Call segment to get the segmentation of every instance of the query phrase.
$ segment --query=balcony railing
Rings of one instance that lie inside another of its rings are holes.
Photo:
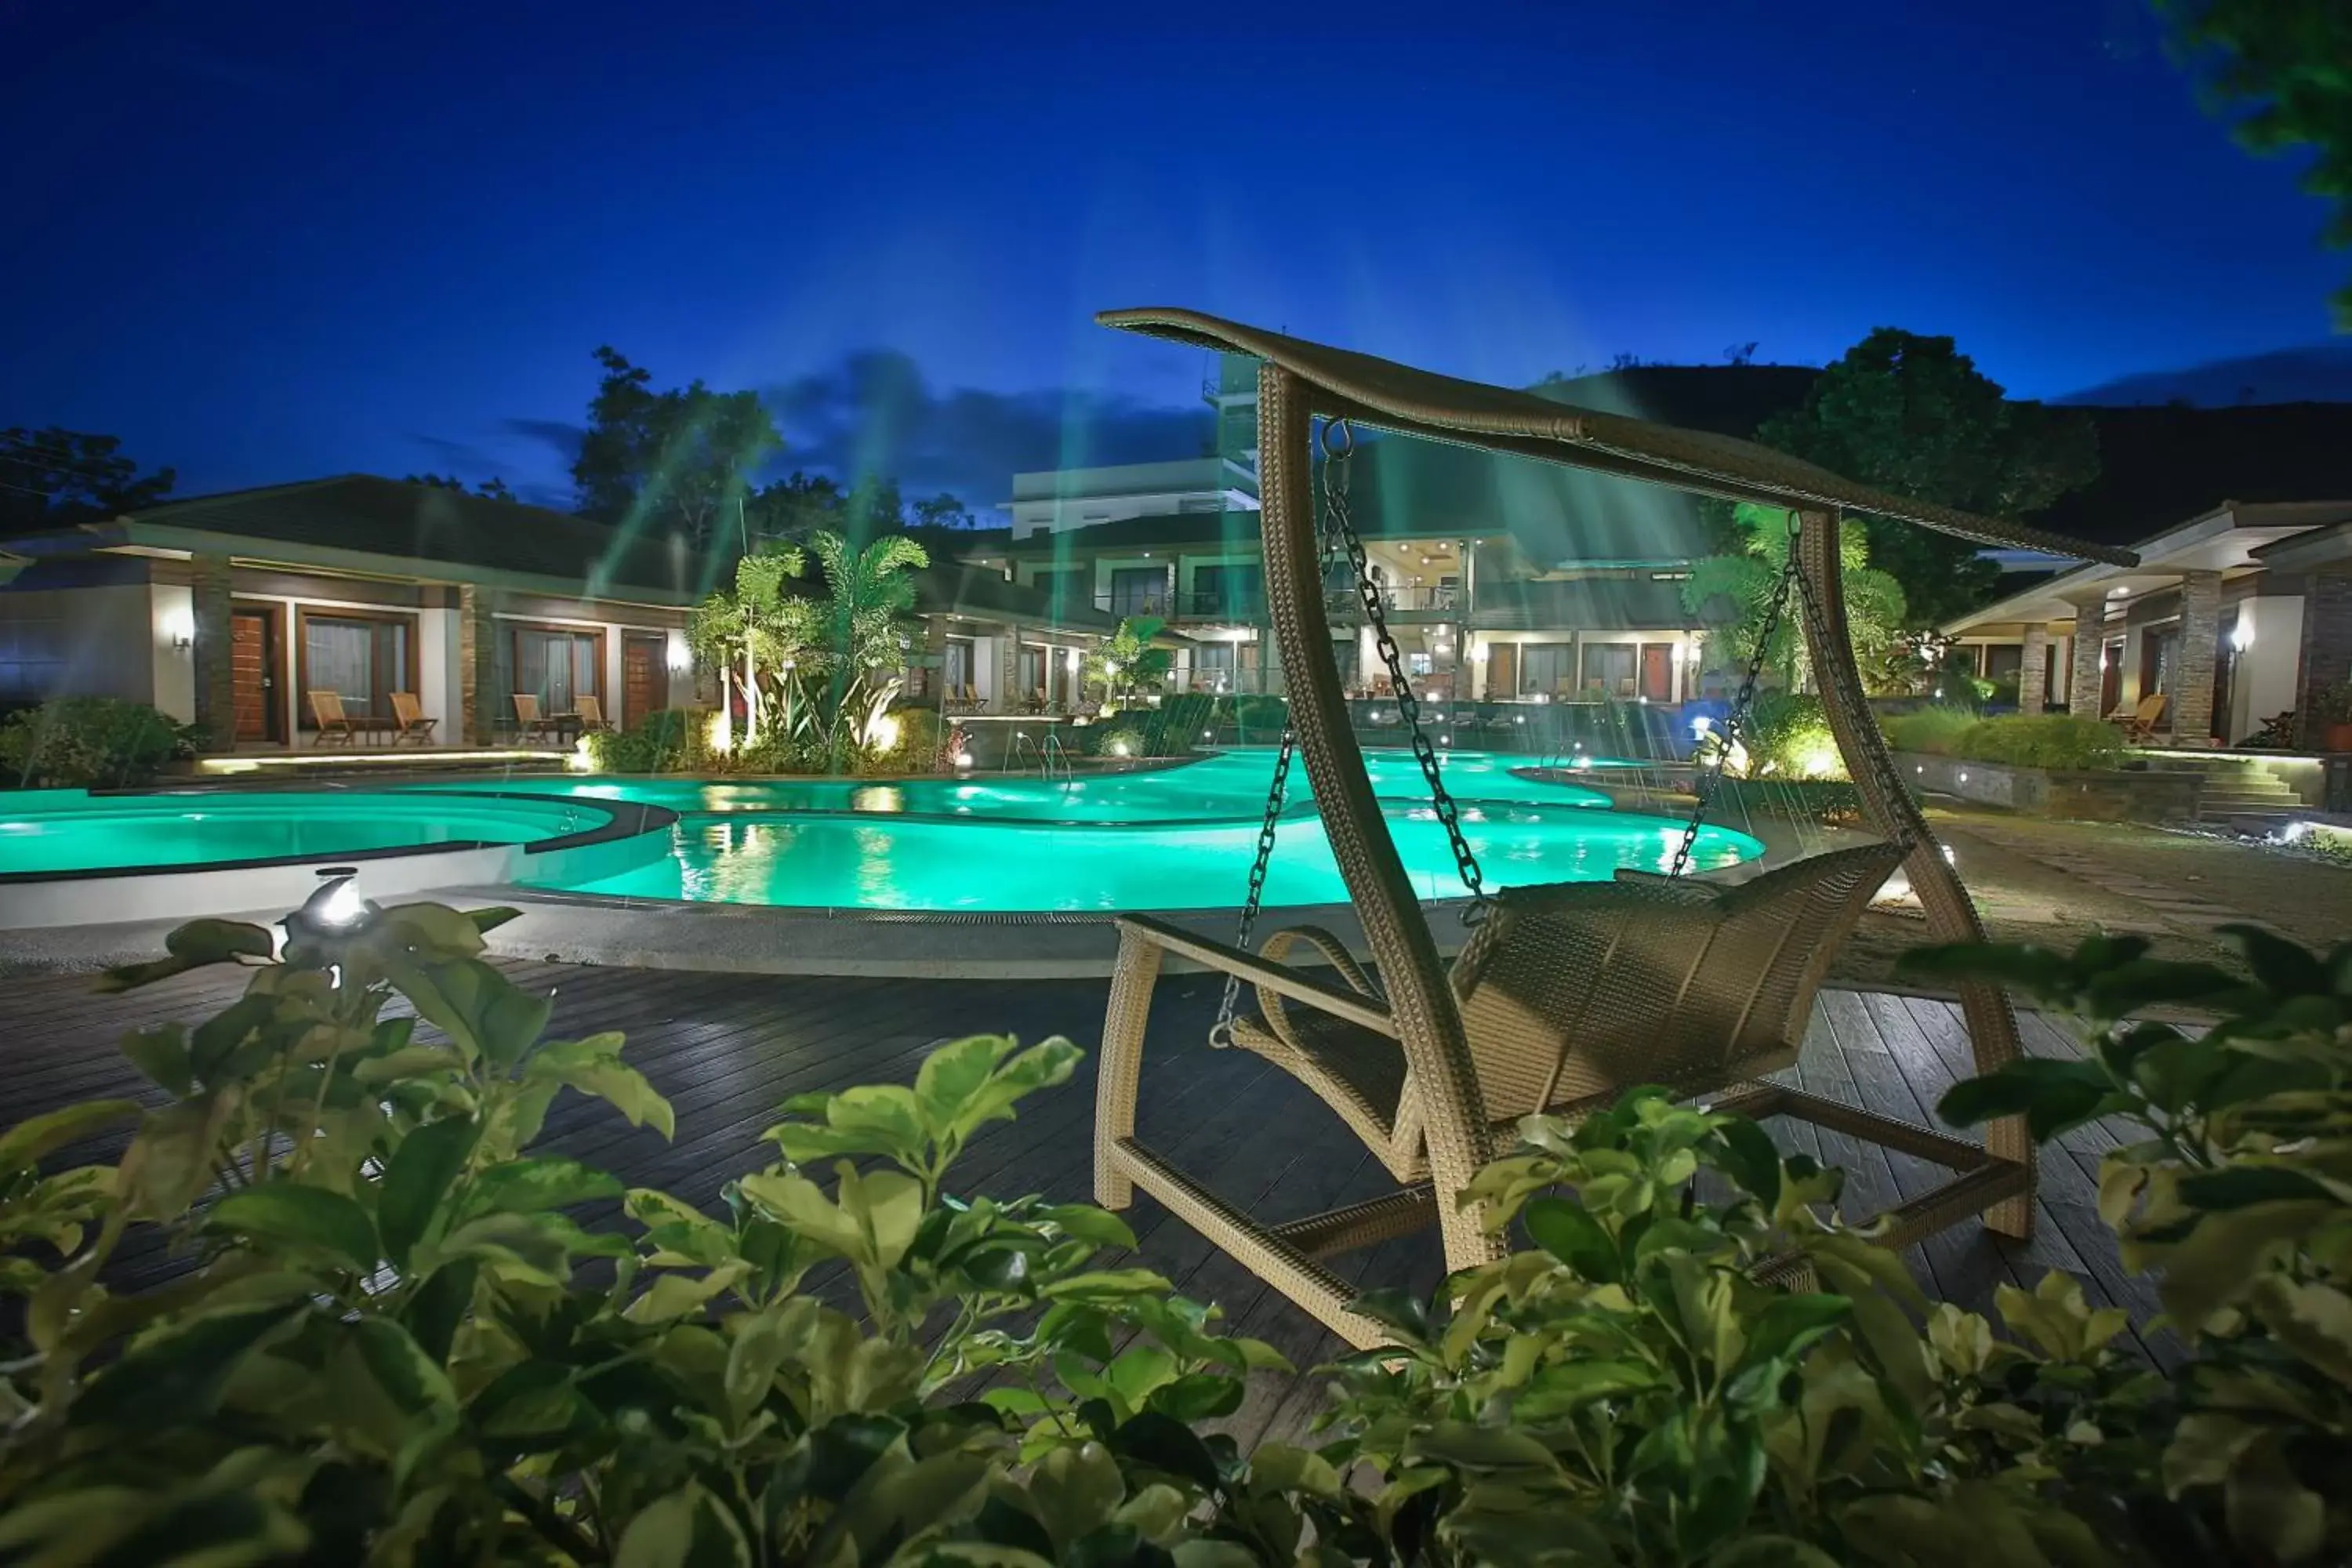
[[[1121,618],[1135,616],[1168,616],[1171,609],[1171,596],[1164,589],[1148,592],[1135,591],[1105,593],[1095,596],[1095,605],[1098,610]]]
[[[1266,603],[1263,594],[1223,589],[1197,590],[1180,595],[1176,601],[1178,616],[1181,618],[1255,624],[1264,620],[1266,613]]]
[[[1464,608],[1467,598],[1458,584],[1415,584],[1384,587],[1380,591],[1383,608],[1391,612],[1454,612]],[[1361,615],[1361,602],[1355,589],[1349,586],[1327,586],[1327,613]]]

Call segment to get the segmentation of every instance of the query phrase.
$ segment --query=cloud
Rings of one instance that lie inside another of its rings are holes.
[[[1120,395],[1055,389],[1014,393],[933,386],[912,358],[896,350],[854,352],[830,366],[762,391],[788,445],[781,466],[826,473],[847,483],[864,475],[895,476],[910,497],[948,489],[985,518],[1007,494],[1014,472],[1190,458],[1209,451],[1214,426],[1209,409],[1151,405]]]
[[[575,422],[541,418],[515,417],[500,421],[499,427],[501,434],[523,438],[551,449],[567,469],[577,457],[586,432],[583,426]]]

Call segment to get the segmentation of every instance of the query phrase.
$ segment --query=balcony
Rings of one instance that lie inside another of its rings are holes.
[[[1177,595],[1175,613],[1176,619],[1251,625],[1262,624],[1266,616],[1266,603],[1263,593],[1209,588]]]
[[[1384,613],[1403,616],[1451,616],[1460,614],[1468,597],[1457,584],[1414,584],[1382,588],[1380,594]],[[1353,587],[1326,587],[1326,613],[1334,618],[1354,621],[1362,619],[1362,603]]]
[[[1163,589],[1148,592],[1140,591],[1114,592],[1097,595],[1094,599],[1095,608],[1118,618],[1147,616],[1169,618],[1171,607],[1171,595]]]

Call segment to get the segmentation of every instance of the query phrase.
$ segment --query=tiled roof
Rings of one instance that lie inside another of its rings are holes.
[[[636,589],[673,595],[696,595],[705,589],[703,562],[680,541],[627,532],[572,514],[374,476],[349,476],[194,498],[142,509],[125,520],[137,530],[169,528],[253,542],[367,553],[416,563],[420,575],[435,567],[527,575],[582,584],[591,595]]]

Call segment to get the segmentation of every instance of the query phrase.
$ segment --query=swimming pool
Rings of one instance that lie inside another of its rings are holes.
[[[525,875],[526,885],[615,897],[811,908],[992,912],[1223,909],[1241,902],[1275,755],[1272,748],[1237,748],[1171,768],[1051,780],[1013,775],[881,784],[856,781],[515,780],[506,787],[559,795],[648,803],[678,812],[668,855],[613,876]],[[1541,881],[1608,879],[1620,868],[1667,869],[1682,830],[1677,820],[1609,811],[1609,797],[1592,790],[1523,778],[1510,771],[1525,758],[1451,751],[1442,765],[1490,889]],[[1424,899],[1462,896],[1452,854],[1409,752],[1370,752],[1366,763],[1408,875]],[[1265,892],[1267,905],[1344,902],[1348,896],[1310,800],[1303,764],[1296,769]],[[1694,868],[1717,869],[1762,854],[1759,841],[1729,829],[1706,828],[1695,847]]]
[[[0,795],[0,875],[58,874],[371,854],[383,850],[462,844],[520,844],[554,838],[604,825],[610,814],[591,802],[570,803],[558,799],[331,791],[209,792],[94,795],[79,790],[45,790]]]

